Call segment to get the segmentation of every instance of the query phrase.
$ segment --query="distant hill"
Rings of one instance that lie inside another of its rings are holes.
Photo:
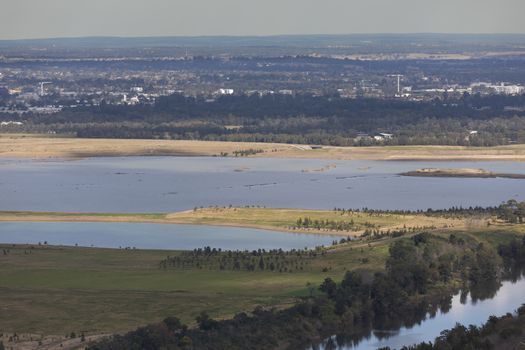
[[[310,47],[357,46],[396,45],[425,45],[454,46],[466,44],[495,46],[516,44],[525,46],[525,34],[443,34],[427,33],[425,34],[363,34],[341,35],[290,35],[268,36],[207,36],[185,37],[91,37],[69,38],[32,39],[16,40],[0,40],[0,48],[17,47],[57,47],[90,48],[126,48],[149,47],[250,47],[262,46],[279,47],[287,46]]]

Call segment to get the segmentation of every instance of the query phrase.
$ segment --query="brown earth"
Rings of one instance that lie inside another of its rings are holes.
[[[36,137],[4,134],[0,136],[0,157],[13,158],[59,158],[72,159],[102,156],[218,156],[226,154],[230,156],[236,151],[257,150],[263,151],[251,157],[328,159],[339,160],[491,160],[525,161],[525,145],[518,145],[491,147],[429,146],[387,146],[365,147],[340,147],[326,146],[313,149],[308,145],[300,145],[267,143],[199,141],[116,139],[90,139],[68,138]]]

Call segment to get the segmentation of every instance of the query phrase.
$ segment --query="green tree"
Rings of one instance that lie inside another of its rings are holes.
[[[196,320],[201,330],[210,330],[216,328],[218,324],[218,322],[209,317],[209,315],[204,311],[198,316],[197,316]]]
[[[337,285],[332,279],[328,277],[324,281],[320,286],[319,289],[324,293],[330,298],[334,298],[337,292]]]

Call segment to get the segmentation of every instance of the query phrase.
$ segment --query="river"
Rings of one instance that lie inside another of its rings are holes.
[[[485,323],[490,316],[502,316],[508,312],[512,312],[525,303],[525,278],[522,277],[514,281],[509,280],[504,281],[493,297],[482,300],[472,297],[470,293],[466,295],[459,293],[453,296],[450,307],[447,311],[438,311],[435,315],[428,314],[424,320],[412,327],[403,327],[396,331],[388,331],[374,330],[366,337],[351,344],[337,344],[337,337],[332,338],[336,344],[329,347],[322,345],[313,349],[332,350],[375,350],[382,347],[388,347],[395,349],[424,342],[433,342],[440,334],[444,330],[453,328],[458,323],[466,326],[473,325],[479,326]]]

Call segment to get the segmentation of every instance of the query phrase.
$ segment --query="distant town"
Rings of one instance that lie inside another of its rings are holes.
[[[176,93],[212,100],[221,95],[282,95],[309,94],[314,96],[337,95],[343,98],[372,98],[385,99],[400,98],[412,101],[424,101],[462,96],[466,94],[493,95],[519,95],[525,93],[525,78],[519,69],[525,64],[525,53],[512,45],[513,52],[506,47],[488,47],[497,52],[480,52],[481,48],[474,47],[460,54],[456,45],[444,46],[440,53],[424,51],[409,53],[411,42],[407,41],[389,50],[399,50],[397,54],[374,53],[377,47],[353,48],[301,48],[261,51],[265,47],[246,50],[236,56],[237,48],[223,47],[210,51],[189,47],[170,50],[114,50],[109,54],[102,48],[90,50],[63,50],[31,45],[6,49],[0,57],[0,113],[15,113],[53,114],[63,109],[81,106],[96,106],[102,103],[117,105],[153,104],[158,97]],[[495,72],[492,67],[499,65]]]
[[[137,40],[123,43],[118,39],[111,45],[90,42],[67,46],[61,41],[0,42],[0,131],[68,134],[85,137],[193,139],[244,141],[271,141],[338,145],[407,144],[420,143],[490,145],[524,142],[519,119],[512,125],[497,118],[521,117],[525,110],[522,97],[525,93],[525,44],[520,37],[501,37],[499,41],[480,42],[458,36],[445,36],[434,39],[414,35],[391,38],[353,36],[310,38],[307,45],[298,38],[291,37],[282,43],[279,38],[248,39],[242,46],[231,38],[209,45],[208,39],[189,39],[183,42]]]

